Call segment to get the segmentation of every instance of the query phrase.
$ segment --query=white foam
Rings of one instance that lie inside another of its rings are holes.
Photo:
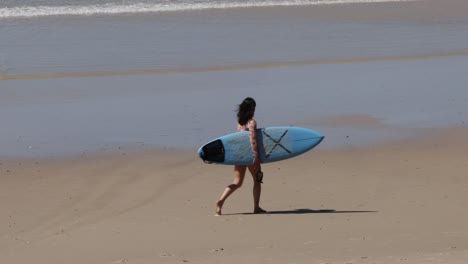
[[[64,16],[71,15],[78,16],[122,14],[135,13],[149,13],[160,12],[183,11],[193,10],[237,8],[248,7],[288,6],[323,5],[339,4],[362,3],[397,2],[405,2],[414,0],[319,0],[295,0],[273,1],[257,1],[254,0],[238,2],[234,1],[224,2],[211,2],[211,1],[195,3],[188,2],[182,3],[138,3],[126,5],[111,4],[80,6],[38,6],[8,7],[0,8],[0,18],[27,18],[53,16]]]

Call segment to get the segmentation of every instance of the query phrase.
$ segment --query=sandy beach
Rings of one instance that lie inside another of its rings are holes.
[[[154,152],[128,156],[124,154],[67,161],[44,161],[38,160],[2,162],[1,206],[3,210],[0,226],[0,245],[2,260],[6,263],[293,263],[465,263],[468,259],[468,235],[466,205],[468,194],[467,165],[468,129],[443,129],[429,132],[419,140],[407,142],[395,142],[358,148],[325,151],[318,149],[295,159],[264,165],[265,177],[261,204],[270,213],[259,215],[252,214],[251,181],[247,180],[243,187],[225,203],[224,216],[214,216],[214,202],[224,187],[231,179],[232,167],[203,164],[193,153],[180,151]]]
[[[434,1],[221,9],[132,15],[1,19],[0,56],[0,262],[11,264],[94,264],[217,263],[418,264],[468,264],[468,213],[465,209],[468,198],[468,88],[468,29],[467,0]],[[246,96],[253,96],[258,102],[257,120],[261,126],[290,125],[313,128],[327,137],[317,148],[295,158],[265,165],[261,205],[269,213],[253,215],[252,182],[248,174],[244,186],[226,201],[222,216],[214,216],[215,203],[223,190],[232,180],[232,166],[204,164],[196,155],[197,147],[209,140],[235,130],[235,106]]]

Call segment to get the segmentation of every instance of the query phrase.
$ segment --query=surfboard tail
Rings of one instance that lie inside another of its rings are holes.
[[[206,163],[223,163],[225,159],[225,151],[224,146],[221,140],[217,139],[207,144],[200,148],[198,152],[198,156]]]

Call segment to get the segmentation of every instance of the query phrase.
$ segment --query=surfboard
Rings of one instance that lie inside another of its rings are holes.
[[[312,149],[322,142],[324,136],[318,132],[307,128],[288,126],[257,128],[256,133],[260,159],[262,163],[270,163],[295,157]],[[253,161],[253,154],[251,149],[248,130],[225,135],[215,139],[201,146],[198,151],[198,155],[204,162],[209,163],[232,165],[251,165]]]

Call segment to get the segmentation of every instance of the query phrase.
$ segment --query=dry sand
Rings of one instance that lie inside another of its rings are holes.
[[[466,210],[468,179],[468,129],[442,129],[432,131],[417,139],[349,149],[329,150],[318,148],[294,159],[264,165],[265,175],[261,205],[271,213],[259,215],[252,214],[251,180],[247,180],[242,188],[226,202],[223,216],[214,216],[214,202],[231,179],[232,166],[206,165],[195,156],[195,151],[162,150],[140,154],[120,153],[111,156],[89,157],[65,161],[52,160],[2,161],[0,168],[2,182],[0,188],[2,215],[0,219],[0,255],[3,263],[215,263],[468,263],[468,214]]]

